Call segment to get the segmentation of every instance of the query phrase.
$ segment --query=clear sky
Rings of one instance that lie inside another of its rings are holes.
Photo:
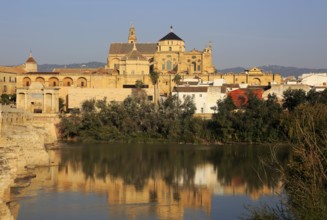
[[[110,42],[126,42],[130,25],[134,24],[139,42],[156,42],[169,32],[169,26],[173,25],[175,33],[185,41],[187,50],[195,48],[201,51],[211,40],[213,44],[213,61],[217,69],[240,66],[249,67],[264,65],[278,65],[317,68],[327,68],[327,0],[185,0],[141,0],[137,1],[125,0],[1,0],[0,27],[0,65],[17,65],[25,62],[31,49],[34,57],[39,64],[60,64],[81,63],[91,61],[106,62]]]

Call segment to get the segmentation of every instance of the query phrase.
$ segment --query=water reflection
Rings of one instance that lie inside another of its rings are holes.
[[[52,152],[52,160],[58,160],[60,166],[51,168],[45,173],[40,173],[34,181],[34,187],[39,187],[57,192],[74,192],[93,193],[106,197],[106,202],[109,207],[108,216],[115,218],[119,216],[126,216],[130,219],[144,218],[169,219],[183,219],[185,215],[185,210],[200,210],[208,219],[212,218],[212,196],[247,195],[253,199],[257,199],[265,195],[273,195],[280,190],[280,183],[278,173],[273,170],[263,169],[260,160],[270,160],[270,149],[260,146],[240,146],[198,147],[183,145],[170,146],[164,145],[88,145],[80,146],[70,145],[57,152]],[[286,147],[278,151],[278,160],[286,162],[289,156]],[[26,195],[34,190],[33,185],[20,194]]]

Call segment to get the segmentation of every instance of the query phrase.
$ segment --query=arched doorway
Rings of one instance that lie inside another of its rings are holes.
[[[261,85],[261,80],[258,78],[254,78],[252,81],[252,85]]]

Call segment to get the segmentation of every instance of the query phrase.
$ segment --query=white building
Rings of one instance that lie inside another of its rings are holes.
[[[327,88],[327,73],[306,73],[308,74],[303,74],[299,77],[300,79],[300,84],[308,85],[312,87],[319,88]]]
[[[174,88],[172,95],[177,95],[180,100],[184,100],[185,96],[189,96],[194,99],[193,100],[195,104],[196,108],[196,114],[211,114],[215,113],[214,107],[218,106],[217,105],[217,101],[223,99],[227,96],[226,91],[226,87],[222,86],[179,86]]]

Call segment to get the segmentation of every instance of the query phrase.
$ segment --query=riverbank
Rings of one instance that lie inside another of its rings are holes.
[[[0,219],[16,219],[16,216],[8,205],[10,201],[10,192],[12,187],[23,187],[28,185],[28,181],[24,181],[23,186],[18,179],[23,179],[28,180],[36,175],[33,171],[34,168],[38,166],[49,166],[50,163],[48,154],[45,147],[47,145],[54,145],[57,141],[57,137],[54,124],[42,122],[31,122],[28,124],[20,124],[8,126],[2,131],[2,135],[0,139]]]

